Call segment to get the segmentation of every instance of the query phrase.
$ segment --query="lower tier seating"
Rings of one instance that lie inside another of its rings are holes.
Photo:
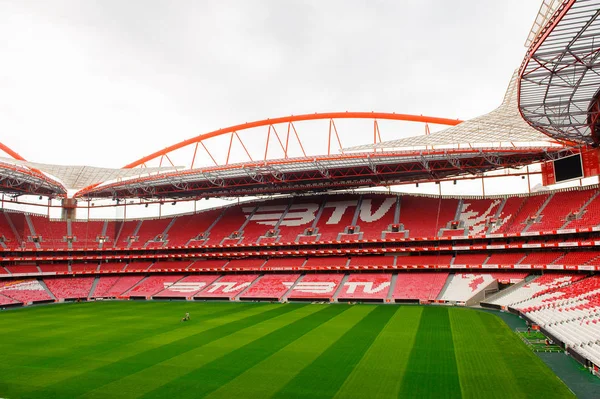
[[[342,285],[337,297],[338,300],[380,300],[384,301],[387,297],[390,289],[392,274],[388,273],[352,273]]]
[[[167,288],[179,280],[184,276],[180,275],[153,275],[146,278],[139,283],[130,290],[124,294],[130,297],[147,297],[152,296]]]
[[[157,298],[187,298],[192,297],[208,285],[215,281],[220,276],[216,275],[191,275],[180,280],[169,286],[154,296]]]
[[[199,292],[193,297],[200,298],[223,298],[232,299],[241,293],[252,284],[252,282],[259,276],[256,274],[244,274],[242,275],[226,275],[218,279]]]
[[[68,276],[70,277],[50,278],[43,279],[47,286],[57,299],[70,299],[87,298],[90,294],[90,293],[95,277],[76,277]]]
[[[451,278],[444,291],[441,295],[439,299],[446,301],[466,302],[473,298],[477,294],[497,281],[491,274],[456,273]]]
[[[272,275],[265,275],[261,277],[246,290],[240,297],[240,299],[267,299],[280,300],[288,291],[299,278],[301,274],[274,274]]]
[[[0,281],[0,294],[4,296],[25,304],[47,301],[53,301],[54,299],[44,287],[37,279],[27,279],[25,280],[18,280]]]
[[[437,298],[445,283],[448,277],[449,273],[445,272],[405,272],[403,273],[398,273],[394,290],[392,294],[392,298],[397,301],[406,300],[433,301]]]
[[[305,275],[291,290],[288,296],[289,299],[325,299],[330,300],[334,295],[344,276],[343,274],[313,274],[309,275]]]

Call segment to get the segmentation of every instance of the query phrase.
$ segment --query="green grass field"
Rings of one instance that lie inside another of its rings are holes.
[[[158,302],[109,302],[43,306],[0,312],[0,397],[7,398],[319,398],[568,398],[574,396],[553,373],[497,316],[484,312],[459,308],[408,306]],[[179,320],[188,310],[192,321],[183,323]]]

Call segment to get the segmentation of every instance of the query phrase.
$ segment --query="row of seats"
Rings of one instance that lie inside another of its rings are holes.
[[[180,273],[144,275],[127,275],[94,277],[88,276],[46,277],[42,279],[8,280],[0,282],[0,301],[5,297],[21,303],[94,297],[145,298],[186,298],[195,297],[199,298],[248,299],[270,299],[274,300],[291,299],[330,300],[335,297],[341,300],[408,300],[431,301],[438,299],[457,301],[462,299],[450,283],[442,296],[440,296],[447,282],[465,278],[463,274],[450,275],[446,272],[404,272],[395,274],[389,273],[336,273],[314,274],[284,273],[259,275],[250,273],[221,275],[217,274],[195,275],[185,275]],[[519,272],[499,272],[494,274],[467,275],[478,277],[469,279],[466,285],[479,284],[478,280],[482,275],[485,280],[515,279],[523,274]]]
[[[370,240],[399,237],[424,237],[470,235],[481,235],[493,233],[514,233],[588,227],[600,224],[600,203],[595,189],[588,189],[520,197],[476,199],[459,199],[405,195],[367,194],[324,195],[309,197],[300,197],[248,203],[186,215],[156,219],[117,221],[55,221],[43,216],[4,211],[0,217],[0,245],[5,248],[69,249],[74,248],[159,248],[164,246],[197,245],[262,244],[269,242],[305,242],[365,239]]]

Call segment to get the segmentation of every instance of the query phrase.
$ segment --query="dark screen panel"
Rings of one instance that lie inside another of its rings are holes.
[[[573,179],[582,178],[583,176],[582,164],[581,159],[581,154],[571,156],[567,157],[554,161],[554,165],[556,180],[557,183],[560,182]]]

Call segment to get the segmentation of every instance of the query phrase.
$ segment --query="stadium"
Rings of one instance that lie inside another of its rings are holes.
[[[467,120],[421,114],[369,111],[346,111],[303,113],[233,124],[175,142],[148,155],[127,147],[132,160],[121,168],[62,165],[58,153],[56,164],[26,159],[28,141],[16,150],[2,139],[0,165],[0,398],[390,398],[517,398],[599,398],[600,394],[600,116],[600,0],[544,0],[534,21],[523,56],[495,109]]]

